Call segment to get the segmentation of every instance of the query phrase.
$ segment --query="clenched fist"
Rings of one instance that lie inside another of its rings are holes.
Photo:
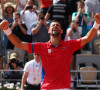
[[[94,17],[94,18],[96,22],[96,23],[100,24],[100,13],[96,13]]]
[[[0,24],[0,28],[4,29],[2,30],[7,30],[9,25],[9,22],[7,20],[3,20]]]

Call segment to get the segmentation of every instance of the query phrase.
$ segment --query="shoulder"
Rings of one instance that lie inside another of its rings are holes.
[[[34,63],[35,60],[31,60],[27,62],[27,64],[31,64]]]
[[[65,46],[67,43],[67,46],[73,45],[72,46],[77,44],[80,43],[81,43],[81,39],[71,39],[73,40],[64,41]]]
[[[35,60],[32,60],[28,61],[25,65],[25,66],[29,66],[33,65],[34,61]]]

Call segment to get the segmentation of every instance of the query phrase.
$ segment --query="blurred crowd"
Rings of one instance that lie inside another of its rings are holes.
[[[77,39],[82,37],[86,35],[87,33],[91,28],[94,22],[94,16],[96,13],[100,13],[100,0],[55,0],[0,0],[1,10],[1,15],[0,22],[5,19],[10,23],[9,26],[9,27],[15,35],[19,37],[22,41],[27,42],[31,42],[29,43],[36,42],[45,42],[49,41],[50,38],[48,33],[50,22],[51,24],[52,20],[56,20],[60,21],[63,31],[63,33],[61,37],[64,41],[73,39]],[[33,54],[29,54],[25,51],[14,46],[8,39],[6,35],[2,32],[0,32],[0,67],[1,71],[3,68],[5,71],[5,77],[3,78],[11,78],[13,77],[10,75],[20,75],[12,78],[21,78],[23,78],[21,76],[23,72],[21,71],[14,71],[10,72],[5,70],[23,70],[25,63],[29,61],[34,59]],[[79,50],[73,53],[71,68],[73,70],[75,70],[76,55],[79,54],[80,54],[90,50],[91,54],[96,54],[100,53],[99,50],[99,44],[100,30],[98,30],[97,34],[94,38],[90,43],[86,44],[82,50]],[[6,74],[7,75],[9,76],[6,77]],[[0,29],[1,31],[1,27]]]

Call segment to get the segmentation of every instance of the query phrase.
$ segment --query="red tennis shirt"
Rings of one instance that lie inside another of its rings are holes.
[[[70,89],[71,80],[70,77],[70,69],[71,57],[74,51],[77,51],[75,50],[79,49],[83,47],[80,47],[81,39],[76,39],[78,40],[62,41],[62,39],[60,43],[57,47],[53,47],[51,43],[49,42],[51,41],[44,43],[28,43],[28,53],[34,53],[32,52],[39,54],[40,54],[41,58],[41,62],[45,72],[45,74],[43,82],[41,86],[41,89],[61,89],[66,88]]]

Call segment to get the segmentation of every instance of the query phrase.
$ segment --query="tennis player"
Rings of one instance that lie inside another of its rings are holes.
[[[71,81],[70,76],[70,69],[71,57],[74,51],[75,51],[82,48],[85,44],[92,40],[96,33],[100,25],[100,14],[95,14],[94,19],[95,17],[95,22],[93,26],[89,32],[88,31],[87,35],[79,39],[75,40],[65,41],[61,40],[61,35],[63,32],[62,27],[61,29],[61,24],[57,21],[52,21],[52,22],[49,29],[48,33],[50,34],[50,41],[45,43],[29,43],[21,41],[18,37],[14,35],[10,29],[8,28],[9,24],[6,20],[2,21],[2,24],[1,22],[0,26],[8,37],[9,39],[15,46],[25,50],[29,52],[27,53],[34,53],[32,52],[39,54],[41,57],[41,62],[45,72],[45,74],[43,82],[41,86],[41,90],[70,90]]]

